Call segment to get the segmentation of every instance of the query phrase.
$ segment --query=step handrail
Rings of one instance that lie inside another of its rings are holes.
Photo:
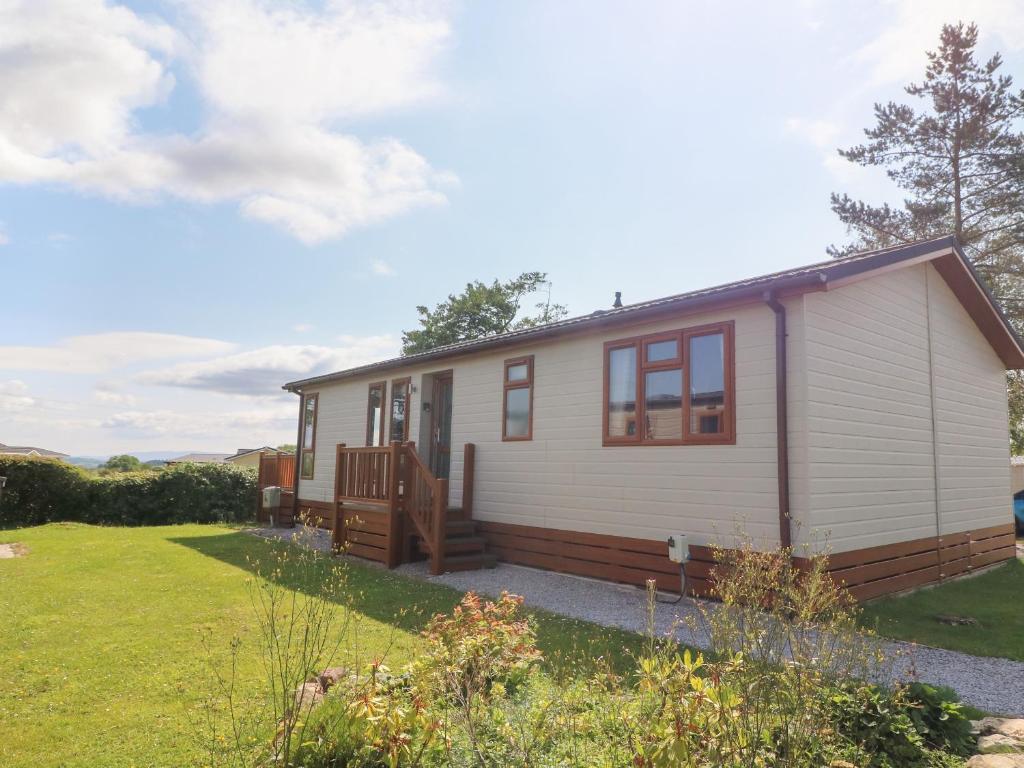
[[[444,570],[448,499],[448,479],[437,478],[415,449],[415,443],[408,442],[402,445],[402,458],[404,466],[401,500],[401,508],[412,521],[430,553],[431,575],[440,575]]]

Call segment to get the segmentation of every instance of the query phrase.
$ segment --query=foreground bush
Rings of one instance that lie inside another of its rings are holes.
[[[248,768],[271,765],[310,768],[379,768],[600,766],[608,768],[713,767],[952,768],[969,751],[966,718],[946,692],[920,685],[885,690],[853,674],[880,672],[881,659],[871,637],[858,634],[854,623],[856,608],[830,580],[822,563],[796,570],[785,553],[723,552],[718,605],[701,607],[713,650],[704,656],[653,634],[654,591],[649,591],[649,644],[625,678],[605,669],[578,677],[555,678],[545,667],[520,598],[506,594],[492,603],[470,593],[450,615],[436,615],[422,632],[426,648],[416,661],[394,674],[378,659],[366,665],[340,651],[359,637],[338,634],[349,622],[337,619],[323,632],[325,614],[350,615],[340,575],[324,587],[336,591],[310,594],[280,618],[266,602],[254,602],[265,646],[254,650],[265,660],[268,699],[283,702],[258,716],[233,694],[240,681],[218,678],[217,689],[225,693],[218,712],[229,713],[234,743],[224,750],[211,738],[210,763]],[[324,686],[320,669],[345,664]],[[257,569],[263,574],[282,573],[279,560]],[[292,647],[282,638],[299,638]]]
[[[22,457],[1,457],[0,476],[8,477],[0,504],[0,526],[21,526],[63,521],[124,525],[229,522],[245,520],[253,515],[256,497],[256,475],[254,469],[223,465],[177,465],[161,470],[99,476],[90,474],[79,468],[59,461]]]

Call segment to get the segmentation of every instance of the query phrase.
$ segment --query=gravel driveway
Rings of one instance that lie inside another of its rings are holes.
[[[426,561],[399,566],[397,572],[424,581],[443,584],[460,591],[473,591],[496,597],[504,590],[524,597],[526,605],[606,626],[644,633],[646,626],[646,597],[643,589],[502,563],[492,570],[469,571],[430,576]],[[931,683],[951,686],[968,703],[991,713],[1005,715],[1024,713],[1024,663],[998,658],[981,657],[909,643],[887,641],[890,656],[899,656],[901,660],[893,677],[905,679],[912,677]],[[693,600],[687,599],[675,605],[658,603],[655,615],[656,630],[666,635],[674,629],[679,641],[695,647],[705,644],[686,627],[686,618],[696,618]],[[330,538],[326,531],[300,533],[300,542],[320,551],[330,551]],[[289,540],[296,534],[295,530],[261,528],[248,531],[262,537]]]

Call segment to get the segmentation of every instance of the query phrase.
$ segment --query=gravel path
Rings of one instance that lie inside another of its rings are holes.
[[[490,570],[469,571],[430,576],[425,562],[402,565],[396,571],[423,581],[443,584],[460,591],[473,591],[496,597],[504,590],[524,597],[526,605],[606,626],[644,633],[646,626],[646,596],[642,589],[503,563]],[[898,656],[902,659],[893,676],[905,679],[912,676],[931,683],[951,686],[968,703],[991,713],[1005,715],[1024,713],[1024,663],[998,658],[979,657],[957,652],[890,640],[887,644],[891,656]],[[694,600],[686,599],[675,605],[658,603],[655,614],[656,631],[664,635],[674,631],[679,641],[695,647],[706,646],[705,638],[694,635],[687,626],[687,619],[697,618]],[[325,530],[298,534],[299,542],[323,552],[330,551],[330,535]],[[295,529],[248,529],[250,533],[267,538],[295,540]]]

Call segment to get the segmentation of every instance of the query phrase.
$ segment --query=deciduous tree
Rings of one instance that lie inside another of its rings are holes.
[[[403,354],[408,355],[463,341],[472,340],[558,320],[567,314],[565,307],[559,304],[552,304],[549,299],[536,303],[533,314],[521,316],[522,303],[547,285],[547,274],[542,272],[526,272],[511,280],[504,282],[495,281],[489,285],[479,281],[468,283],[461,294],[454,294],[431,310],[424,306],[417,306],[421,328],[403,332]]]

